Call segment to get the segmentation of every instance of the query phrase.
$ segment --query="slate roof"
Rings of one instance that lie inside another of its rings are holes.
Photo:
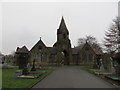
[[[47,47],[51,54],[57,54],[57,48],[55,47]]]
[[[80,44],[82,45],[72,48],[72,54],[78,54],[79,51],[81,51],[85,44]]]
[[[77,54],[80,50],[81,52],[82,48],[87,44],[85,43],[86,44],[81,44],[80,46],[73,48],[72,49],[72,54]],[[102,51],[92,47],[87,43],[91,48],[94,52],[96,54],[102,54],[103,52]]]
[[[80,50],[86,45],[84,44],[79,45],[81,46],[75,47],[78,48]]]
[[[30,52],[38,45],[42,45],[46,47],[46,46],[42,40],[41,41],[41,37],[40,40],[31,48]]]
[[[29,51],[26,46],[24,46],[21,48],[18,47],[16,51],[16,53],[28,53]]]
[[[75,47],[77,48],[72,48],[72,54],[78,54],[79,48]]]

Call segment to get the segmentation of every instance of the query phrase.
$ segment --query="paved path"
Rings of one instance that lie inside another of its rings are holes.
[[[94,75],[91,74],[85,71],[81,70],[80,66],[62,66],[55,69],[57,70],[54,71],[48,76],[40,82],[33,87],[34,88],[115,88],[114,86],[103,80],[99,78]]]

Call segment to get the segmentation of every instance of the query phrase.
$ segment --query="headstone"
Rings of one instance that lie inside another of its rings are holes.
[[[24,46],[21,48],[18,47],[16,51],[17,59],[18,64],[19,68],[19,69],[23,69],[22,72],[23,75],[25,75],[29,74],[29,71],[27,67],[28,61],[28,54],[29,52],[27,48],[25,47],[27,46]]]
[[[113,60],[116,73],[116,75],[120,76],[120,52],[119,52],[115,54],[116,55],[112,57]]]
[[[96,63],[94,63],[94,67],[95,67],[99,69],[100,69],[101,65],[101,60],[100,62],[101,58],[101,55],[97,55],[96,59]]]
[[[111,74],[115,74],[115,68],[114,67],[112,58],[110,56],[111,64],[111,69],[110,70]]]
[[[19,69],[24,69],[24,67],[27,67],[28,61],[28,55],[26,54],[19,54],[17,61],[18,59],[18,63]]]
[[[100,59],[101,66],[100,67],[100,71],[105,71],[103,64],[102,59]]]
[[[6,63],[5,62],[5,56],[3,56],[2,59],[2,64]]]
[[[33,65],[31,71],[36,71],[35,64],[35,58],[33,61]]]
[[[27,67],[28,61],[28,53],[29,53],[28,49],[24,46],[21,48],[18,47],[16,52],[17,62],[20,70],[21,69],[25,69],[23,68]]]
[[[112,69],[113,71],[113,63],[109,55],[108,54],[104,54],[103,59],[103,64],[105,71],[109,72],[110,74]]]

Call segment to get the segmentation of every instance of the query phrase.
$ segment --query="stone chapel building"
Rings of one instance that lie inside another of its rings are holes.
[[[71,42],[69,38],[69,32],[65,23],[65,21],[63,17],[62,16],[61,22],[58,29],[57,30],[57,40],[53,46],[54,47],[47,47],[44,42],[43,42],[40,37],[40,39],[32,48],[29,52],[29,62],[30,60],[31,64],[34,59],[38,65],[45,64],[55,65],[58,64],[58,65],[61,64],[67,65],[72,64],[90,64],[92,65],[96,63],[96,57],[97,55],[101,55],[103,53],[91,47],[87,42],[79,47],[76,47],[72,48],[71,46]]]

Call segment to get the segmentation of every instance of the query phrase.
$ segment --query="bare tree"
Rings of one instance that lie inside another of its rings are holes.
[[[86,36],[86,39],[87,41],[90,45],[97,44],[97,40],[94,36],[88,35],[90,36]]]
[[[86,42],[86,38],[79,38],[78,41],[78,46],[80,46],[80,45],[85,43]]]
[[[102,49],[100,45],[97,41],[97,40],[94,36],[90,35],[89,35],[84,38],[79,38],[78,41],[78,46],[82,46],[81,45],[86,43],[86,40],[90,45],[91,47],[96,49],[100,51],[102,51]]]

